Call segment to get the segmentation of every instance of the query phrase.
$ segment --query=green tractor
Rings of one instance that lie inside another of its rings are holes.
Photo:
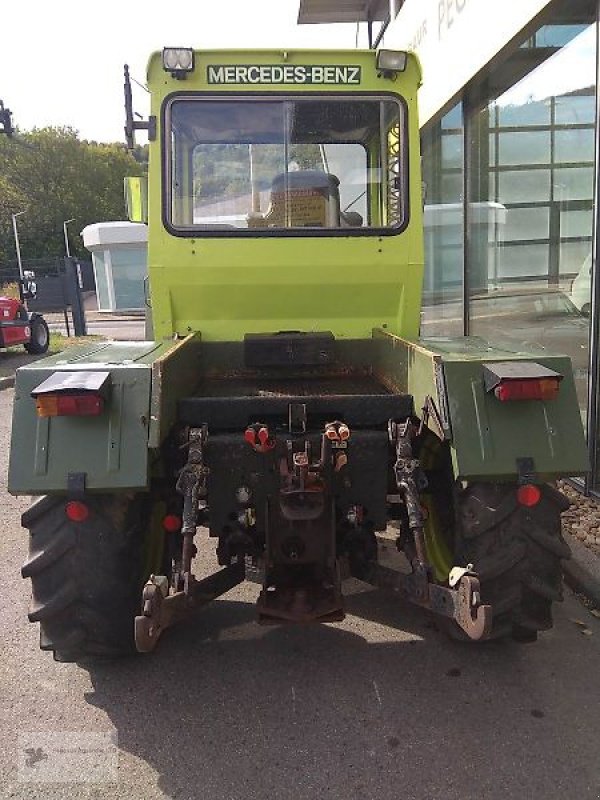
[[[417,94],[421,76],[417,59],[411,53],[391,51],[200,51],[168,47],[150,58],[148,72],[152,114],[146,122],[134,121],[126,71],[127,136],[144,126],[150,139],[149,178],[126,181],[130,219],[149,224],[148,268],[153,335],[145,342],[94,342],[22,368],[17,372],[9,491],[42,496],[22,517],[30,533],[30,554],[22,573],[33,582],[30,620],[41,624],[41,646],[63,661],[152,650],[164,630],[246,579],[260,580],[257,620],[272,624],[338,621],[344,616],[343,583],[349,577],[394,590],[400,597],[436,614],[456,637],[477,641],[506,636],[529,642],[552,625],[551,603],[562,598],[561,560],[570,554],[561,534],[560,515],[568,503],[552,484],[559,476],[583,475],[587,468],[586,451],[569,358],[500,350],[478,339],[418,339],[424,258]],[[214,539],[219,570],[203,578],[194,574],[194,556]],[[380,537],[394,535],[400,566],[379,563]]]

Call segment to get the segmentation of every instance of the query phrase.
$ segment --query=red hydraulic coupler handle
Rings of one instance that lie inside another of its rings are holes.
[[[325,424],[324,435],[325,439],[329,444],[333,451],[334,467],[334,472],[340,472],[348,463],[348,457],[346,453],[347,443],[351,436],[351,432],[349,426],[342,422],[338,421]]]
[[[261,423],[255,423],[247,428],[244,434],[245,441],[258,453],[266,453],[274,449],[275,445],[275,438],[271,435],[267,426]]]

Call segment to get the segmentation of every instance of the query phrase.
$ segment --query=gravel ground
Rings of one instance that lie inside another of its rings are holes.
[[[592,497],[587,497],[567,483],[561,481],[558,488],[567,496],[571,503],[571,507],[562,516],[564,530],[583,543],[596,555],[600,556],[600,502]]]

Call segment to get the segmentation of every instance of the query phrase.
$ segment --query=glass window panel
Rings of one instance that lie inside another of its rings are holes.
[[[546,100],[540,101],[531,101],[523,104],[515,105],[510,104],[497,106],[498,112],[498,122],[501,127],[516,127],[521,128],[533,125],[550,125],[551,104]]]
[[[581,313],[582,303],[589,294],[589,259],[591,236],[591,201],[593,196],[596,57],[595,7],[589,2],[589,24],[582,25],[581,9],[565,1],[554,4],[561,16],[559,25],[548,24],[527,37],[521,49],[496,67],[496,85],[509,87],[475,117],[468,161],[474,171],[469,180],[473,201],[485,202],[490,196],[506,207],[505,225],[498,224],[486,234],[470,221],[468,267],[470,331],[515,350],[542,348],[546,352],[560,352],[571,355],[582,414],[586,412],[589,320]],[[499,122],[496,154],[490,144],[494,130],[489,127],[494,116]],[[523,77],[511,86],[511,74]],[[523,67],[529,62],[531,71],[523,75]],[[490,236],[499,238],[495,248]],[[494,194],[494,174],[497,178],[497,190]],[[569,25],[570,13],[577,24]]]
[[[245,230],[256,234],[292,228],[340,229],[357,227],[400,228],[406,217],[407,201],[406,144],[404,140],[403,106],[393,100],[381,98],[320,97],[243,99],[231,98],[216,100],[199,97],[175,98],[167,108],[167,123],[170,127],[170,214],[172,223],[181,230]]]
[[[462,292],[463,260],[463,141],[462,132],[455,134],[445,133],[448,129],[462,128],[462,107],[459,103],[436,125],[429,129],[423,138],[423,170],[427,188],[427,196],[424,214],[425,266],[421,320],[421,335],[461,335],[463,331]]]
[[[146,263],[146,248],[113,248],[111,256],[115,302],[116,309],[140,309],[144,307],[144,278],[147,272]]]
[[[555,98],[555,120],[556,124],[589,124],[593,125],[595,121],[595,96],[592,90],[591,94],[563,96]]]
[[[462,130],[463,125],[462,120],[462,104],[458,103],[443,116],[440,125],[443,130],[453,129]]]
[[[503,235],[504,241],[542,239],[548,238],[549,234],[549,207],[542,207],[540,208],[512,208],[507,210],[506,222],[503,228]]]
[[[586,129],[579,129],[557,130],[555,133],[555,144],[554,157],[557,162],[593,162],[595,142],[594,139],[594,129],[590,127]]]
[[[584,25],[552,24],[543,26],[536,32],[534,39],[535,47],[539,48],[554,47],[561,47],[567,44],[588,27]]]
[[[592,207],[588,209],[582,210],[569,210],[561,211],[560,222],[560,232],[561,238],[570,237],[591,237],[593,220]]]
[[[107,273],[104,251],[97,251],[92,254],[98,304],[99,310],[111,310],[110,296],[108,284]]]
[[[448,203],[457,202],[457,200],[462,200],[463,186],[463,178],[462,173],[449,173],[442,175],[441,186],[441,195],[439,199],[443,203]]]
[[[499,269],[499,278],[503,280],[518,278],[528,279],[539,276],[547,277],[549,266],[549,245],[540,243],[523,245],[507,244],[500,248]]]
[[[442,139],[442,162],[445,169],[451,167],[460,168],[462,165],[463,141],[461,136],[457,134],[443,134]]]
[[[566,242],[562,242],[560,246],[560,274],[565,277],[569,276],[573,277],[580,272],[585,261],[591,253],[591,236],[590,239],[582,241]]]
[[[563,168],[555,170],[554,175],[554,183],[553,188],[555,201],[564,201],[584,199],[591,199],[593,196],[593,167],[587,168]]]
[[[515,132],[511,131],[501,131],[499,135],[499,154],[498,161],[499,165],[547,164],[550,160],[550,131]]]
[[[498,176],[499,184],[498,201],[507,203],[518,202],[547,201],[550,196],[550,171],[545,169],[535,170],[500,171]]]

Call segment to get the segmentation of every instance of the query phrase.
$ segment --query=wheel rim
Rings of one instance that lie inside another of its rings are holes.
[[[43,324],[38,324],[33,327],[32,334],[32,339],[35,339],[35,344],[39,347],[45,347],[48,341],[48,332],[46,328]]]

